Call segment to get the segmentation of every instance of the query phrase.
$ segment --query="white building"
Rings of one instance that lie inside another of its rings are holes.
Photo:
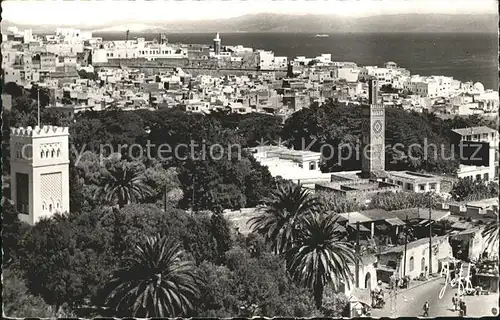
[[[489,166],[474,166],[461,164],[457,173],[458,178],[467,178],[475,180],[491,181],[498,180],[499,169],[498,168],[498,156],[499,136],[497,131],[487,127],[481,126],[483,127],[476,127],[457,129],[453,129],[452,131],[455,135],[455,142],[462,141],[469,141],[486,142],[490,144],[489,155]]]
[[[82,53],[84,50],[83,42],[64,42],[60,43],[49,43],[45,45],[45,51],[49,53],[52,53],[60,55],[69,54],[73,54]]]
[[[275,56],[273,52],[269,51],[260,50],[258,51],[259,55],[259,66],[261,70],[272,70],[283,69],[287,68],[287,57],[285,57]]]
[[[10,137],[11,161],[11,170],[12,180],[11,184],[12,196],[19,214],[20,220],[32,225],[38,222],[41,218],[50,216],[57,212],[69,212],[69,151],[68,140],[69,136],[68,127],[45,126],[41,127],[11,128]]]
[[[423,77],[418,75],[411,76],[403,85],[403,88],[423,97],[429,97],[433,98],[440,97],[447,97],[454,91],[453,89],[456,85],[454,82],[452,77],[438,76]]]
[[[367,66],[360,68],[359,77],[360,79],[367,80],[373,77],[375,77],[378,81],[379,86],[385,85],[392,84],[393,70],[393,69],[384,68],[380,68],[377,66]]]
[[[359,70],[356,66],[355,68],[349,67],[339,67],[334,69],[332,72],[332,78],[337,79],[342,79],[347,81],[348,82],[357,82],[357,81],[359,77]]]
[[[299,182],[306,186],[313,185],[317,182],[330,181],[331,177],[331,173],[322,173],[320,169],[321,152],[316,152],[290,149],[280,146],[262,146],[250,149],[257,161],[262,165],[267,167],[273,177],[281,177],[287,180],[291,180],[297,183]]]
[[[57,36],[66,40],[73,40],[84,41],[92,39],[92,32],[82,31],[80,29],[66,28],[57,28],[56,31],[56,36]]]

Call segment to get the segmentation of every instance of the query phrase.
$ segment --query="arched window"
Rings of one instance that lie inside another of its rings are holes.
[[[44,201],[42,204],[42,211],[45,211],[46,207],[46,205]]]
[[[56,209],[59,209],[60,207],[60,205],[59,200],[56,204]]]
[[[421,262],[421,271],[424,272],[425,270],[425,259],[426,258],[422,257]]]
[[[44,151],[41,151],[40,157],[43,158],[44,156]]]
[[[61,152],[59,148],[57,151],[57,157],[60,157],[60,154]]]
[[[49,212],[52,212],[52,204],[49,204]]]
[[[45,153],[45,157],[47,157],[48,159],[49,155],[49,151],[47,150]]]
[[[410,257],[409,262],[409,270],[410,272],[414,270],[414,257],[412,257],[414,256]]]
[[[51,150],[51,156],[53,159],[55,155],[55,151],[53,150]]]

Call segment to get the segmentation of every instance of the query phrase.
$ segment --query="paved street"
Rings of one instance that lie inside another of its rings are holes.
[[[458,316],[458,312],[452,311],[452,296],[457,292],[456,288],[452,288],[448,287],[442,299],[439,299],[439,293],[444,283],[444,279],[436,279],[407,290],[400,290],[392,303],[391,298],[386,297],[387,304],[384,309],[376,309],[372,310],[372,317],[395,317],[399,316],[418,317],[423,315],[423,306],[426,300],[430,303],[429,317],[446,316]],[[492,308],[495,307],[498,309],[499,299],[498,293],[485,296],[466,296],[465,300],[467,307],[467,316],[477,317],[482,316],[492,316]]]

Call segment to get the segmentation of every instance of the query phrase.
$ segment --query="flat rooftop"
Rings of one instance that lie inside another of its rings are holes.
[[[473,127],[456,129],[452,129],[452,131],[458,134],[463,136],[468,135],[480,134],[487,133],[494,133],[497,131],[495,130],[485,126],[480,126],[478,127]]]
[[[354,191],[362,191],[387,190],[399,189],[400,186],[384,182],[380,182],[375,180],[365,179],[358,179],[354,180],[336,181],[325,182],[321,182],[317,184],[318,186],[335,190],[343,191],[347,192]]]
[[[425,181],[438,181],[442,179],[440,178],[442,177],[424,173],[420,173],[408,171],[389,171],[387,172],[390,178],[391,177],[397,177],[406,179],[410,180]]]
[[[468,202],[467,201],[466,206],[475,207],[485,208],[499,205],[499,199],[497,198],[489,198],[487,199],[480,200],[476,201]]]
[[[295,150],[280,146],[257,146],[259,147],[250,148],[251,151],[261,153],[265,152],[270,153],[276,153],[284,155],[303,156],[321,156],[321,152],[315,152],[307,150]]]
[[[410,249],[422,246],[428,246],[429,244],[429,238],[424,238],[411,242],[409,242],[406,249]],[[404,252],[406,246],[402,245],[398,245],[382,252],[381,254],[395,253]],[[442,243],[443,241],[447,241],[448,237],[447,235],[443,236],[433,237],[432,238],[433,245],[437,243]]]

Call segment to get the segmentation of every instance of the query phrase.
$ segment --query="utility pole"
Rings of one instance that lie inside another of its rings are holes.
[[[192,214],[194,213],[195,207],[195,177],[193,174],[193,182],[192,199]]]
[[[41,124],[40,119],[40,96],[39,87],[37,87],[37,113],[38,117],[37,118],[38,122],[37,123],[39,128]]]
[[[405,230],[405,236],[404,251],[404,255],[403,272],[403,277],[407,276],[406,275],[406,270],[407,252],[408,234],[408,216],[406,216],[406,218],[405,223],[406,221]]]
[[[432,198],[430,194],[429,195],[429,275],[432,274],[432,222],[431,218],[432,220],[431,214],[432,216]]]
[[[167,185],[165,185],[164,200],[164,210],[166,213],[167,209]]]
[[[356,257],[355,274],[356,278],[355,280],[356,288],[359,288],[359,271],[360,247],[360,243],[359,245],[360,239],[360,221],[356,222],[356,246],[355,250],[356,252]]]

